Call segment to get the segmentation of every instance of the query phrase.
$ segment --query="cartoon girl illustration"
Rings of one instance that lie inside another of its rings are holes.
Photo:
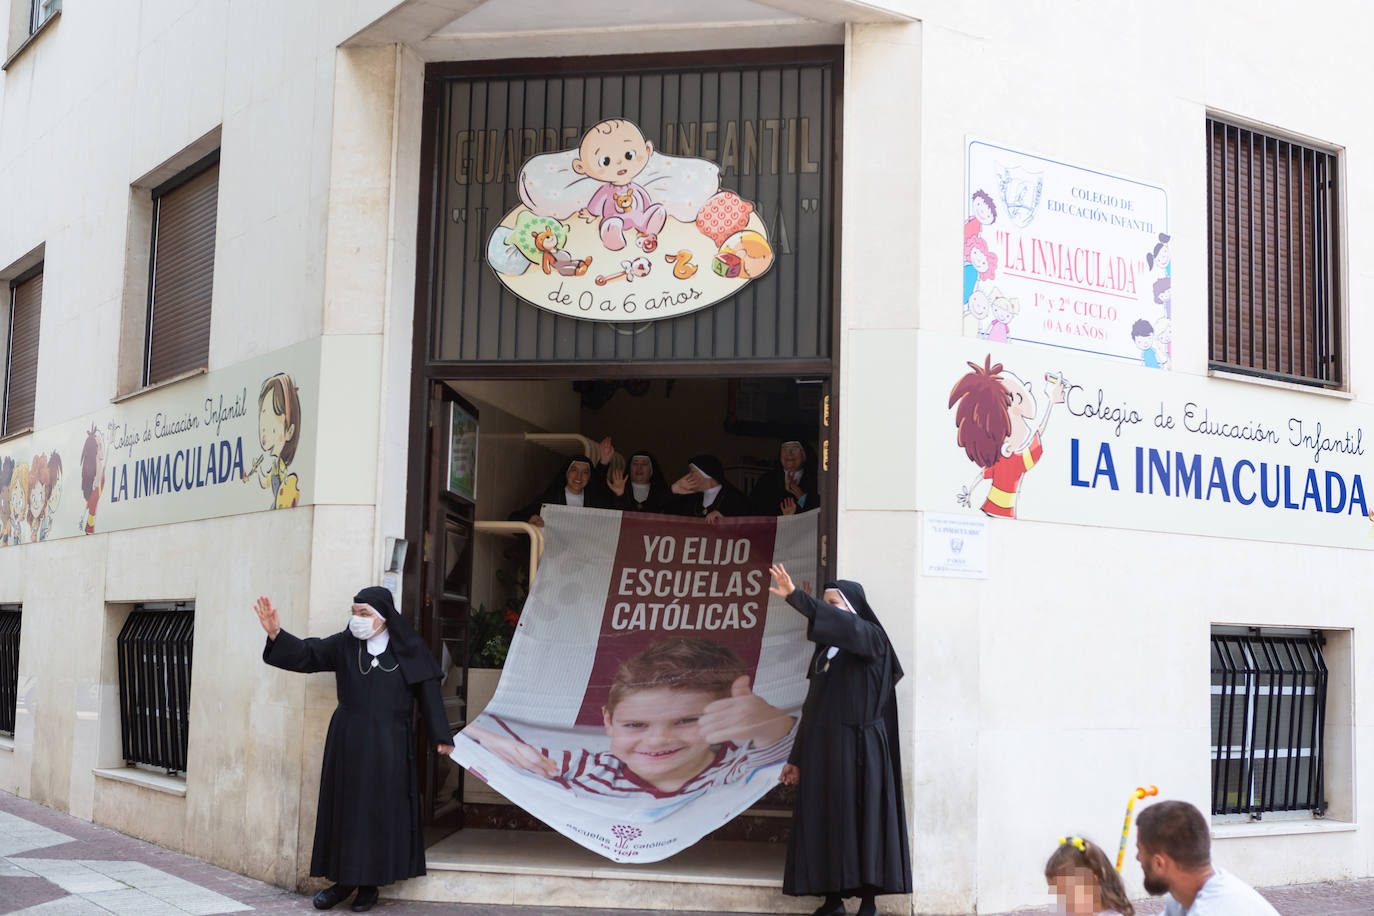
[[[980,237],[965,238],[964,251],[965,262],[964,269],[964,294],[963,301],[967,303],[979,280],[993,280],[996,274],[997,258],[989,249],[987,243]]]
[[[44,503],[46,478],[48,473],[47,456],[41,453],[34,456],[29,466],[29,487],[27,512],[25,518],[25,526],[29,536],[27,541],[37,543]]]
[[[658,234],[664,227],[668,214],[664,206],[652,201],[647,191],[633,180],[645,169],[654,147],[631,121],[610,118],[595,125],[582,137],[578,157],[571,162],[573,171],[602,183],[579,215],[589,223],[600,219],[599,235],[603,244],[609,251],[619,251],[626,246],[625,229],[633,229],[640,235],[639,246],[647,253],[656,248]]]
[[[0,547],[10,545],[11,539],[10,506],[11,502],[10,489],[14,468],[14,460],[9,457],[4,457],[0,462]]]
[[[980,508],[987,516],[1016,519],[1015,504],[1022,476],[1032,468],[1042,455],[1041,439],[1054,405],[1065,401],[1065,386],[1062,378],[1047,379],[1046,388],[1049,401],[1037,426],[1033,425],[1037,412],[1037,403],[1030,384],[1004,369],[1002,364],[992,364],[990,354],[982,366],[969,362],[971,371],[960,378],[951,391],[948,406],[956,409],[957,440],[971,461],[981,469],[970,485],[961,489],[956,498],[959,505],[970,508],[974,490],[984,479],[991,482],[988,494]]]
[[[263,452],[242,476],[244,482],[255,476],[261,488],[271,489],[273,498],[270,508],[277,509],[295,507],[299,501],[299,482],[296,474],[288,472],[288,468],[295,455],[300,435],[300,403],[297,389],[287,373],[279,373],[265,380],[259,393],[259,439]]]
[[[36,537],[39,541],[47,539],[52,528],[54,517],[62,495],[63,467],[59,453],[55,451],[47,455],[43,502]]]
[[[95,530],[95,518],[105,480],[105,470],[106,452],[104,440],[94,423],[88,432],[81,454],[82,475],[81,479],[82,491],[86,504],[86,510],[80,523],[80,531],[85,534],[93,534]]]
[[[966,244],[968,239],[979,236],[983,227],[995,223],[997,214],[996,207],[990,195],[984,190],[980,189],[972,195],[970,206],[972,215],[967,220],[964,227],[964,236]]]
[[[10,509],[9,513],[10,527],[9,544],[27,544],[32,538],[32,528],[28,523],[28,505],[29,467],[26,463],[15,463],[10,489]]]
[[[1160,268],[1163,272],[1165,277],[1171,277],[1171,262],[1170,235],[1160,232],[1158,236],[1158,240],[1152,251],[1146,255],[1147,266],[1151,269]]]
[[[1020,307],[1019,300],[1004,295],[995,286],[991,293],[991,308],[992,320],[989,325],[986,337],[990,340],[1001,342],[1007,341],[1009,337],[1009,322],[1019,313]]]
[[[969,298],[965,306],[963,326],[963,332],[965,336],[986,338],[988,334],[986,323],[992,314],[992,303],[987,294],[980,290],[975,290]]]

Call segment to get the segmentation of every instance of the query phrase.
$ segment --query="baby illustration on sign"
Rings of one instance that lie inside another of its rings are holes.
[[[599,233],[603,244],[609,251],[619,251],[626,246],[625,229],[634,229],[640,236],[638,244],[647,253],[656,249],[658,233],[663,229],[668,215],[664,205],[652,203],[647,191],[633,181],[647,165],[654,148],[633,123],[619,118],[600,122],[585,134],[579,148],[579,156],[571,162],[573,172],[588,176],[602,183],[578,215],[590,223],[600,219]]]
[[[577,148],[542,152],[527,160],[520,169],[517,188],[521,202],[493,230],[486,247],[486,260],[506,288],[528,303],[567,316],[605,321],[637,321],[675,316],[703,308],[732,295],[771,268],[775,255],[766,227],[752,204],[720,186],[720,166],[704,159],[662,154],[632,120],[611,116],[582,131]]]
[[[1047,374],[1045,390],[1049,400],[1036,425],[1038,409],[1032,386],[1004,368],[1002,364],[992,364],[990,354],[982,366],[969,361],[970,372],[961,377],[951,390],[948,407],[956,410],[955,424],[958,430],[958,444],[980,471],[971,484],[961,489],[956,498],[959,505],[971,508],[974,491],[983,480],[990,481],[989,493],[980,508],[987,516],[1016,519],[1016,501],[1022,477],[1033,467],[1042,455],[1041,437],[1047,425],[1053,406],[1064,402],[1066,387],[1062,377]]]

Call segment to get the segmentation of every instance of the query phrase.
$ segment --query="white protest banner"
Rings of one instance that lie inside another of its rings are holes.
[[[805,671],[810,652],[804,617],[768,592],[770,563],[784,562],[799,587],[816,591],[816,514],[705,520],[546,505],[545,551],[493,700],[459,736],[452,756],[474,775],[564,835],[616,862],[653,862],[675,854],[745,810],[774,786],[789,753],[806,690]]]

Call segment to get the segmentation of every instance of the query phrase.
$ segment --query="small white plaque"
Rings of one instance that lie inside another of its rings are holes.
[[[924,529],[923,574],[927,576],[970,578],[987,578],[987,518],[972,515],[925,513]]]

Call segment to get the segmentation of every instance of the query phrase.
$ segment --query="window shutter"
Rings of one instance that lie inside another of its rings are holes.
[[[1336,159],[1335,155],[1209,118],[1207,126],[1210,161],[1208,174],[1210,247],[1211,329],[1211,361],[1214,366],[1237,368],[1268,376],[1337,385],[1340,368],[1334,254],[1336,247]]]
[[[149,311],[148,355],[145,383],[152,384],[207,365],[217,209],[218,171],[217,164],[157,198],[155,237]]]
[[[40,272],[12,289],[11,335],[4,430],[6,434],[32,426],[34,414],[43,274]]]

